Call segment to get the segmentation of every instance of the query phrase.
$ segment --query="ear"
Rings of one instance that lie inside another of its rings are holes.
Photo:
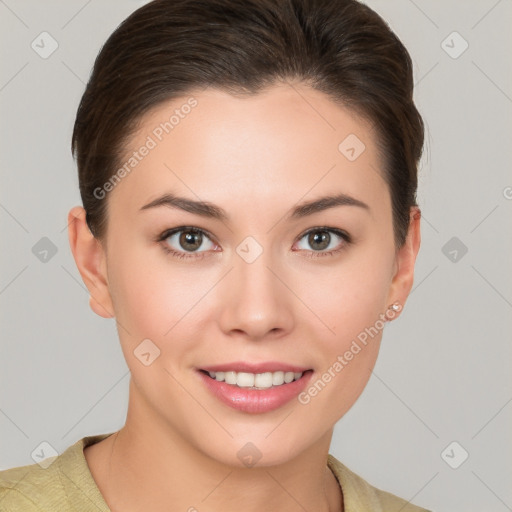
[[[78,269],[81,275],[83,281],[87,287],[90,294],[89,304],[91,308],[95,313],[104,318],[111,318],[115,316],[112,301],[108,287],[106,259],[105,251],[100,241],[93,236],[86,222],[86,213],[83,207],[76,206],[72,208],[68,214],[68,234],[71,250]]]
[[[416,258],[420,247],[421,238],[420,229],[421,210],[416,205],[410,209],[410,219],[407,237],[403,246],[397,250],[395,259],[394,272],[388,296],[388,301],[387,306],[397,302],[400,307],[398,311],[402,310],[411,291],[414,279],[414,270]]]

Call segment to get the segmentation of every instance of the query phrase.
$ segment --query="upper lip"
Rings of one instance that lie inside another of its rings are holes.
[[[224,372],[228,371],[243,372],[258,374],[259,373],[283,371],[286,372],[302,373],[312,368],[308,368],[294,365],[288,363],[273,361],[258,363],[236,361],[234,362],[226,363],[202,367],[199,369],[211,372]]]

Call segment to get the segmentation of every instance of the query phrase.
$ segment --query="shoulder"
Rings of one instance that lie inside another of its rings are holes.
[[[45,469],[37,464],[16,467],[6,470],[0,471],[0,511],[5,512],[26,511],[28,512],[44,510],[48,495],[58,495],[61,491],[60,479],[57,468],[53,462]]]
[[[109,436],[112,433],[86,437],[81,439],[69,447],[60,455],[45,459],[40,463],[16,467],[0,471],[0,512],[53,512],[74,510],[74,506],[84,503],[90,506],[91,502],[96,505],[95,510],[108,512],[108,508],[104,502],[88,468],[83,452],[84,448]]]
[[[374,512],[430,512],[430,511],[415,505],[406,500],[395,495],[372,486],[361,477],[350,470],[332,455],[328,454],[328,465],[336,477],[341,487],[343,495],[345,510],[348,512],[359,510],[368,510]]]

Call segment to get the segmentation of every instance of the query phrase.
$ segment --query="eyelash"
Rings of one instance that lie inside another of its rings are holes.
[[[206,251],[188,253],[176,251],[168,246],[165,242],[170,236],[180,232],[187,232],[200,233],[213,241],[213,237],[208,231],[198,228],[190,226],[182,226],[180,227],[167,230],[160,234],[156,239],[157,242],[161,243],[163,250],[168,254],[179,259],[190,259],[188,258],[200,259],[204,258]],[[297,240],[302,240],[305,236],[315,232],[326,232],[333,233],[344,240],[340,248],[328,251],[305,251],[309,253],[307,257],[313,258],[329,256],[334,256],[344,250],[346,246],[352,243],[352,239],[349,234],[339,229],[325,226],[318,226],[307,231],[300,236]]]

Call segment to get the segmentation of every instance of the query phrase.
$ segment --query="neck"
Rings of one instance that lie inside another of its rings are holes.
[[[130,402],[126,424],[120,431],[102,442],[109,441],[103,448],[103,469],[98,469],[95,479],[112,512],[132,512],[150,509],[154,512],[169,512],[169,503],[176,510],[191,512],[229,512],[242,509],[246,512],[258,512],[269,509],[290,512],[303,512],[307,510],[326,512],[339,512],[342,508],[342,496],[336,479],[327,466],[327,457],[332,435],[332,430],[313,445],[291,459],[264,464],[264,456],[253,466],[227,464],[210,456],[195,446],[179,432],[160,421],[140,401]]]

